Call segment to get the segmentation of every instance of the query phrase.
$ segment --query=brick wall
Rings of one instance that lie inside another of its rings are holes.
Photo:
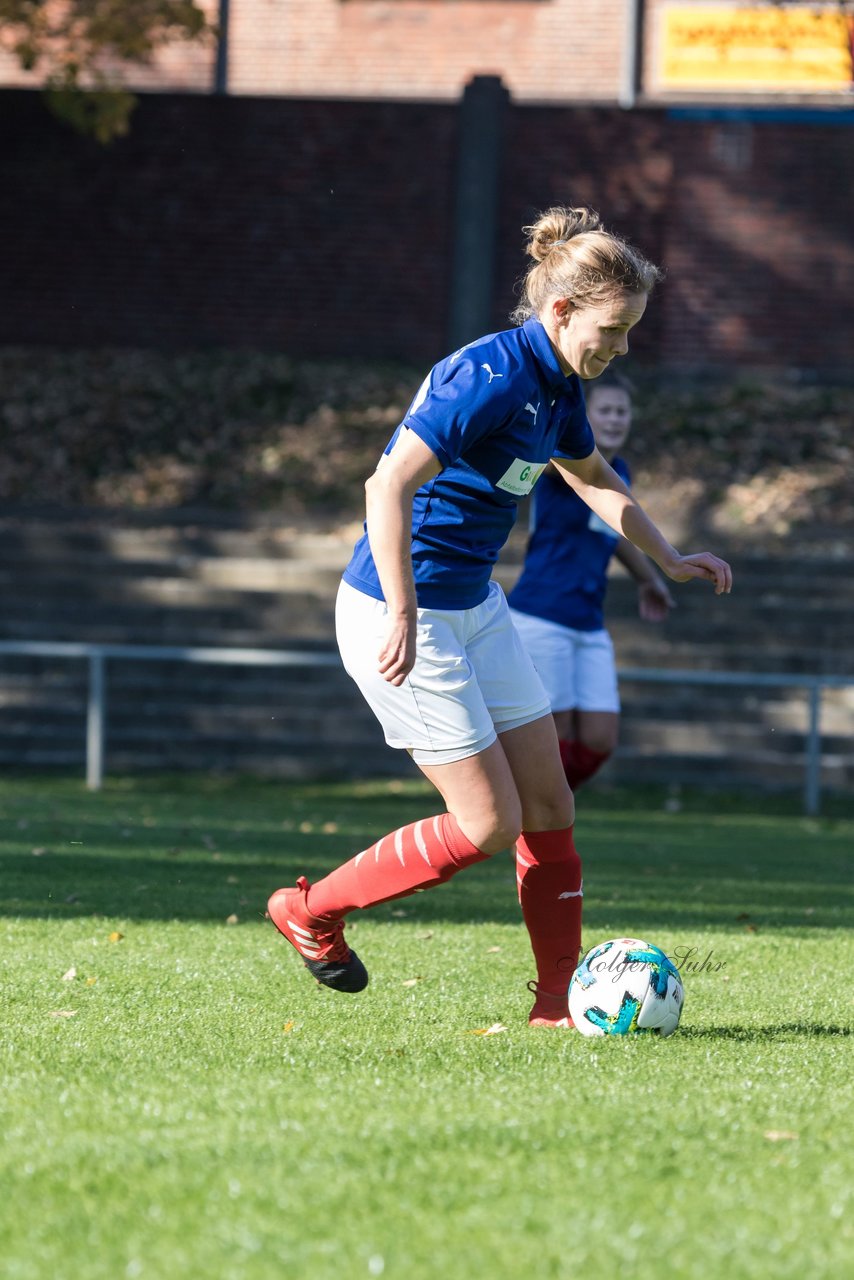
[[[674,179],[667,208],[669,286],[661,349],[682,352],[747,352],[755,365],[831,367],[851,372],[854,343],[854,241],[851,216],[854,128],[814,128],[807,124],[767,125],[673,122]]]
[[[448,105],[354,103],[160,96],[144,98],[129,137],[103,148],[52,122],[37,93],[0,92],[0,241],[6,245],[0,314],[0,342],[85,345],[248,346],[316,353],[367,354],[375,334],[378,354],[407,354],[442,348],[446,324],[455,107]]]
[[[455,98],[473,74],[499,74],[518,99],[616,98],[625,0],[319,0],[234,0],[231,28],[230,81],[234,93],[282,92],[313,95]]]
[[[628,52],[627,0],[229,0],[229,89],[233,94],[455,100],[474,74],[500,75],[518,102],[616,102],[620,94],[622,71]],[[201,43],[174,43],[159,51],[149,68],[126,68],[123,74],[132,88],[207,92],[213,83],[213,42]],[[662,13],[673,0],[643,0],[643,84],[647,98],[666,97],[659,85]],[[22,72],[13,57],[0,46],[0,86],[36,87],[39,75]],[[214,22],[218,17],[220,0],[195,0]],[[843,11],[854,15],[852,0],[842,0]],[[845,93],[824,95],[842,106]],[[821,0],[820,9],[832,8],[835,0]],[[752,94],[743,90],[735,95],[742,100]]]
[[[129,137],[103,149],[54,122],[35,92],[0,92],[0,241],[4,246],[0,342],[70,345],[241,346],[430,362],[446,352],[449,320],[458,111],[454,103],[146,96]],[[499,240],[493,324],[503,326],[523,264],[521,225],[554,201],[590,202],[667,269],[668,278],[636,333],[633,352],[637,360],[681,369],[740,365],[850,372],[854,262],[850,217],[850,176],[854,169],[854,128],[817,121],[703,119],[650,108],[628,113],[606,107],[571,108],[514,104],[508,107],[499,200]]]
[[[229,90],[237,95],[265,95],[455,99],[473,74],[500,74],[514,95],[525,100],[616,99],[624,21],[624,0],[230,0],[229,37]],[[175,43],[158,54],[151,69],[129,68],[126,79],[136,88],[206,90],[213,78],[211,46]],[[0,49],[0,85],[36,86],[38,77],[21,72],[14,60]],[[218,0],[195,0],[216,19]]]
[[[521,105],[512,111],[507,142],[502,217],[501,302],[508,301],[519,227],[534,211],[527,194],[535,191],[537,206],[571,201],[594,204],[617,229],[626,230],[645,252],[664,267],[668,276],[632,340],[637,356],[679,368],[738,365],[851,371],[851,351],[854,346],[854,240],[851,221],[854,125],[783,115],[708,118],[690,111],[538,108]]]

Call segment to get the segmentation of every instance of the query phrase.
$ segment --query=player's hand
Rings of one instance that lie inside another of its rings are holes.
[[[395,686],[400,686],[414,666],[416,653],[416,625],[414,620],[399,619],[391,622],[386,638],[378,656],[378,669],[386,681]]]
[[[675,608],[676,604],[667,587],[663,581],[658,580],[639,583],[638,596],[639,614],[642,620],[652,622],[662,622],[667,616],[670,609]]]
[[[668,577],[677,582],[685,582],[694,579],[706,580],[714,584],[715,594],[729,594],[732,586],[732,570],[727,562],[710,553],[702,552],[678,557],[674,560],[660,566]]]

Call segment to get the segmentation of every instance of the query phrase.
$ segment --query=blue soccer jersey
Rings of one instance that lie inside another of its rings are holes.
[[[507,599],[513,609],[581,631],[599,630],[604,627],[603,607],[607,586],[608,566],[620,536],[590,509],[562,477],[549,471],[542,479],[533,498],[533,529],[529,540],[522,574]],[[629,467],[617,456],[610,464],[625,483],[630,484]]]
[[[523,326],[484,337],[439,362],[427,376],[386,449],[388,454],[401,430],[411,429],[437,456],[443,470],[416,492],[413,503],[412,562],[419,607],[466,610],[486,599],[491,571],[516,519],[519,498],[528,494],[552,457],[586,458],[596,447],[587,418],[581,384],[576,374],[565,376],[541,322],[531,318]],[[351,586],[377,599],[384,599],[366,533],[356,545],[343,577]]]

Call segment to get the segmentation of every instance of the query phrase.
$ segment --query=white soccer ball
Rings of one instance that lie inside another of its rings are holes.
[[[648,1033],[667,1037],[675,1031],[680,1021],[684,1000],[684,991],[679,971],[660,948],[639,939],[619,938],[602,943],[589,951],[573,975],[569,989],[569,1011],[575,1026],[583,1035],[592,1036]]]

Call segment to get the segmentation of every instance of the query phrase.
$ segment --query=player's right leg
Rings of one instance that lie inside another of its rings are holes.
[[[419,617],[419,647],[415,668],[401,688],[389,685],[377,670],[377,658],[386,628],[385,605],[342,585],[337,612],[339,642],[345,665],[381,722],[389,745],[406,748],[446,798],[453,797],[448,810],[391,832],[313,885],[302,878],[295,887],[280,889],[268,901],[268,914],[318,980],[340,991],[361,991],[368,976],[343,939],[343,918],[353,909],[370,907],[443,883],[458,871],[512,844],[519,832],[520,810],[514,784],[491,718],[465,656],[465,632],[478,624],[478,610],[426,613]]]

